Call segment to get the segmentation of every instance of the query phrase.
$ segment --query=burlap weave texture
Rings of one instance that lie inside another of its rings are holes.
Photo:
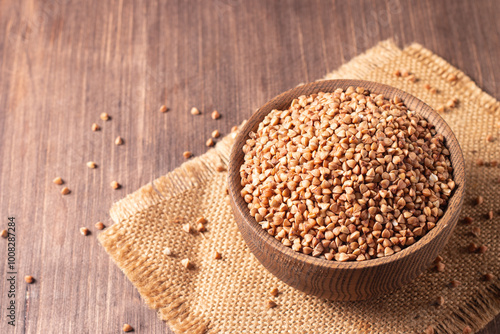
[[[500,167],[476,166],[477,158],[487,162],[500,159],[500,131],[494,126],[498,118],[499,102],[481,90],[463,73],[416,43],[402,50],[386,40],[328,75],[326,79],[343,78],[360,79],[379,82],[396,87],[416,96],[435,108],[454,98],[459,98],[457,107],[442,114],[461,144],[466,161],[467,191],[462,215],[476,218],[473,225],[481,227],[481,237],[470,236],[471,225],[459,224],[442,254],[446,268],[443,274],[430,270],[403,288],[375,300],[359,302],[332,302],[306,295],[284,284],[267,272],[248,250],[237,229],[225,190],[227,173],[216,171],[216,165],[227,164],[234,136],[230,134],[205,154],[189,161],[170,173],[145,186],[113,205],[110,214],[115,223],[98,237],[107,252],[138,290],[148,306],[158,311],[159,315],[177,333],[421,333],[429,325],[433,325],[438,333],[461,333],[464,326],[469,325],[476,331],[483,327],[500,312],[500,281],[485,282],[480,279],[488,271],[500,277],[500,222],[498,210]],[[193,222],[203,215],[208,221],[205,235],[190,235],[181,229],[182,223]],[[489,246],[486,254],[468,254],[464,248],[472,241]],[[415,83],[393,75],[394,70],[409,70],[418,79]],[[472,198],[483,195],[486,201],[480,206],[471,206]],[[180,264],[183,258],[189,258],[195,266],[188,271]],[[433,306],[436,296],[443,296],[447,302],[441,307]],[[263,304],[271,298],[279,305],[269,311]],[[498,211],[494,220],[488,220],[483,216],[491,209]],[[281,293],[276,297],[270,297],[269,290],[276,286]],[[453,278],[462,284],[453,290],[448,285]],[[435,95],[423,86],[427,83],[439,90]],[[222,253],[223,260],[212,259],[215,249]],[[452,72],[459,78],[452,83],[446,79]],[[497,139],[487,144],[485,138],[490,133]],[[173,257],[164,254],[167,247],[173,251]]]

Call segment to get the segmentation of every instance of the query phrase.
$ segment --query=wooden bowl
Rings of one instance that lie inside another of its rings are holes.
[[[464,197],[465,181],[464,159],[458,141],[450,128],[437,112],[420,100],[405,92],[383,84],[358,80],[331,80],[309,83],[292,89],[275,97],[255,112],[242,128],[237,136],[230,157],[228,181],[231,203],[237,224],[242,235],[252,253],[273,275],[291,286],[308,294],[332,300],[363,300],[387,293],[411,281],[428,268],[447,242],[459,218]],[[297,252],[283,245],[260,226],[250,214],[247,205],[240,194],[242,188],[239,170],[244,160],[242,149],[250,131],[256,131],[259,124],[272,109],[282,110],[289,107],[293,99],[303,95],[308,95],[320,92],[332,92],[338,88],[346,89],[350,86],[363,87],[371,92],[382,94],[389,99],[399,96],[409,109],[414,110],[433,124],[438,132],[444,136],[446,145],[450,152],[450,157],[453,168],[453,176],[456,186],[443,216],[437,223],[435,228],[414,244],[391,256],[358,262],[340,262],[317,258]]]

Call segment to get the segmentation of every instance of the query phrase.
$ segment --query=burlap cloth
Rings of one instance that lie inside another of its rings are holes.
[[[500,158],[499,132],[495,125],[499,102],[481,90],[463,73],[417,43],[401,50],[391,42],[383,42],[329,74],[325,78],[357,78],[384,83],[411,93],[435,108],[455,97],[459,99],[458,107],[442,115],[459,139],[466,161],[467,193],[462,215],[475,217],[473,225],[481,227],[481,235],[478,239],[470,235],[471,226],[459,223],[442,256],[446,265],[445,272],[438,273],[431,269],[414,281],[401,289],[378,299],[360,302],[333,302],[306,295],[284,284],[267,272],[248,250],[237,229],[225,191],[227,172],[217,172],[215,166],[227,163],[234,135],[228,135],[204,155],[190,160],[172,172],[143,187],[114,205],[109,213],[115,223],[99,235],[99,240],[112,258],[138,290],[148,306],[156,310],[176,333],[370,333],[422,333],[428,325],[433,325],[438,333],[460,333],[467,324],[476,332],[494,318],[500,311],[500,281],[486,282],[482,280],[483,273],[490,272],[500,276],[500,228],[498,210],[500,168],[475,165],[479,157],[486,162]],[[187,234],[175,219],[193,223],[200,215],[208,218],[207,231],[204,236]],[[468,254],[464,249],[471,240],[489,247],[487,254]],[[392,75],[396,69],[413,72],[419,80],[414,83]],[[186,270],[180,263],[186,257],[194,263],[194,269]],[[483,195],[486,201],[480,206],[471,205],[472,198]],[[494,220],[488,220],[483,216],[490,208],[497,211]],[[432,305],[438,295],[445,297],[445,305],[438,307]],[[437,88],[440,93],[432,94],[424,88],[425,82]],[[270,298],[279,305],[269,310],[263,305]],[[276,297],[270,297],[269,290],[276,286],[281,293]],[[454,288],[447,286],[452,279],[460,280],[461,286]],[[213,260],[213,250],[222,252],[223,260]],[[458,76],[457,82],[449,82],[446,78],[451,72]],[[493,134],[497,139],[490,144],[485,141],[487,134]],[[171,248],[174,256],[166,256],[165,247]]]

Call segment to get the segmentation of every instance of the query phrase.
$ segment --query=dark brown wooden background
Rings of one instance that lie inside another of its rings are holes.
[[[204,143],[214,128],[226,134],[233,125],[242,121],[269,98],[302,82],[314,81],[379,41],[392,38],[401,46],[414,42],[419,42],[460,68],[489,93],[500,99],[500,7],[496,0],[456,1],[421,1],[399,0],[371,1],[270,1],[264,0],[164,1],[96,0],[12,1],[0,0],[0,222],[5,227],[8,216],[15,216],[17,223],[17,262],[20,281],[17,286],[17,333],[118,333],[125,322],[131,324],[138,333],[165,333],[167,326],[141,302],[139,294],[111,261],[96,239],[95,222],[110,224],[108,211],[112,203],[182,163],[182,152],[189,149],[199,156],[206,150]],[[0,332],[13,332],[6,324],[6,247],[0,245]],[[64,198],[51,180],[60,175],[73,192]],[[482,333],[500,333],[500,321],[498,316]],[[37,282],[29,287],[22,280],[25,274],[33,275]],[[189,114],[191,106],[197,106],[204,114],[195,118]],[[84,238],[78,231],[81,226],[88,226],[93,234]],[[208,115],[215,108],[223,115],[215,122]],[[113,119],[105,123],[99,119],[100,112],[108,112]],[[118,147],[112,143],[117,135],[124,137],[125,145]],[[113,180],[123,183],[122,189],[115,191],[108,184]],[[98,163],[98,170],[89,170],[85,164],[89,159]],[[92,122],[102,124],[102,131],[95,133],[90,130]],[[167,114],[160,114],[157,109],[164,103],[171,109]]]

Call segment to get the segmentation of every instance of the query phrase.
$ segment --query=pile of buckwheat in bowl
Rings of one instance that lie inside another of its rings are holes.
[[[448,150],[445,145],[443,136],[437,133],[434,126],[417,113],[408,109],[398,97],[388,101],[383,95],[371,93],[363,88],[348,87],[345,91],[338,89],[332,93],[319,93],[294,99],[288,109],[271,111],[259,125],[257,132],[251,132],[243,148],[245,155],[240,171],[242,189],[241,193],[253,217],[269,234],[294,251],[328,260],[345,261],[362,261],[392,255],[413,244],[433,228],[443,214],[455,185]]]

